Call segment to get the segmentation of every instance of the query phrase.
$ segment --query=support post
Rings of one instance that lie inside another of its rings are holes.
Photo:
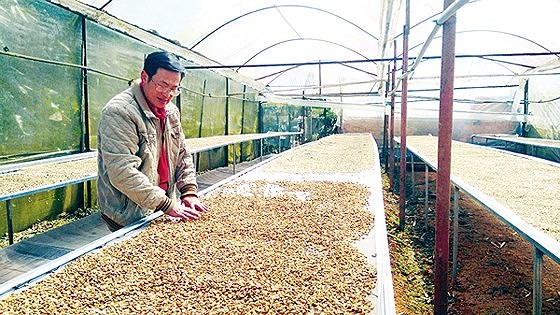
[[[524,120],[521,125],[522,126],[520,134],[521,137],[527,137],[528,134],[527,129],[527,123],[526,121],[529,114],[529,80],[527,79],[525,84],[524,91],[523,108]]]
[[[428,165],[429,164],[425,163],[425,198],[424,207],[425,227],[425,231],[429,230],[428,229],[428,212],[429,206],[428,208],[429,196],[429,178]]]
[[[534,251],[533,274],[533,315],[542,315],[542,276],[543,256],[543,252],[534,245]]]
[[[411,163],[410,161],[411,169],[411,195],[414,196],[415,194],[415,180],[414,159],[414,154],[411,154]]]
[[[260,153],[260,162],[264,161],[263,160],[263,139],[261,139],[263,138],[259,139]]]
[[[395,191],[394,183],[395,171],[395,148],[394,133],[395,125],[394,121],[395,95],[394,90],[391,94],[391,102],[389,128],[389,181],[391,193]],[[396,41],[394,41],[394,46],[395,56],[393,60],[393,68],[391,74],[391,87],[393,91],[395,87],[396,71]]]
[[[236,161],[237,157],[236,153],[235,144],[232,144],[233,154],[233,164],[232,166],[233,174],[236,174]],[[240,145],[241,147],[241,144]]]
[[[229,79],[225,77],[225,91],[226,95],[225,102],[225,109],[224,113],[225,117],[225,128],[224,133],[226,136],[230,134],[229,132],[229,128],[230,124],[229,119]],[[224,149],[224,160],[223,162],[226,168],[229,166],[229,146],[225,146]],[[235,146],[233,145],[232,147],[234,151],[235,150]]]
[[[7,201],[6,199],[6,208],[7,222],[7,226],[9,243],[11,246],[14,242],[13,222],[12,208],[11,201],[9,198]]]
[[[448,302],[449,234],[450,179],[451,169],[451,153],[453,109],[454,68],[455,62],[456,15],[452,14],[443,25],[442,52],[440,90],[440,101],[438,137],[438,170],[436,194],[436,218],[435,241],[434,270],[434,314],[441,315],[447,314]],[[447,9],[453,4],[454,0],[444,0],[444,5]]]
[[[458,200],[459,198],[459,189],[455,186],[454,190],[453,201],[454,208],[453,229],[453,237],[452,260],[453,258],[452,265],[452,280],[455,282],[457,279],[458,257],[458,228],[459,228],[458,224],[459,214],[458,216],[459,210]]]
[[[407,112],[408,78],[408,50],[410,18],[410,0],[406,0],[406,5],[405,24],[403,30],[403,51],[402,68],[403,78],[402,82],[401,103],[400,135],[400,151],[401,155],[400,166],[399,213],[399,226],[401,230],[404,229],[406,217],[406,163],[407,141],[406,142],[407,134]]]
[[[82,121],[82,126],[81,152],[91,152],[90,133],[91,133],[89,113],[89,104],[88,81],[87,58],[87,30],[86,25],[87,21],[84,15],[81,17],[82,35],[82,55],[81,61],[83,67],[81,73],[82,78],[81,89],[81,95],[82,99],[81,102],[82,106],[81,107],[82,113],[81,117]]]

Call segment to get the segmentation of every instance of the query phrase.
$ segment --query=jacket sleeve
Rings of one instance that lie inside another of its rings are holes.
[[[192,195],[197,196],[198,186],[196,180],[196,169],[193,160],[192,154],[186,144],[183,130],[181,127],[181,131],[179,135],[181,138],[181,145],[179,155],[179,160],[175,171],[176,177],[177,188],[180,192],[181,198],[188,195]]]
[[[136,118],[125,110],[120,106],[107,106],[103,111],[99,125],[100,145],[100,150],[108,177],[112,185],[130,199],[141,207],[152,210],[161,210],[166,212],[173,207],[173,201],[165,195],[165,191],[156,185],[152,184],[147,176],[139,170],[142,160],[137,154],[140,149],[140,145],[141,141],[146,141],[138,132],[137,123]]]

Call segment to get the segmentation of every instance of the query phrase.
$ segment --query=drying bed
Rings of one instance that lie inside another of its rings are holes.
[[[559,164],[516,154],[461,142],[454,141],[452,145],[451,172],[455,176],[495,199],[529,224],[560,241],[560,199],[558,195],[560,191],[560,169]],[[432,162],[437,163],[437,137],[425,136],[408,136],[407,141],[407,146],[423,155]]]

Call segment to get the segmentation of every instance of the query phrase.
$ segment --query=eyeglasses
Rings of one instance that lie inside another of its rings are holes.
[[[164,83],[156,82],[155,80],[151,80],[155,85],[156,91],[162,93],[168,93],[173,96],[176,96],[180,94],[181,92],[181,90],[180,86],[172,87],[171,87]]]

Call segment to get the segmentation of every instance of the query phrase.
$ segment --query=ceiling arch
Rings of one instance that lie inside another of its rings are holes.
[[[254,10],[237,16],[227,21],[214,29],[204,36],[188,49],[194,50],[197,46],[219,30],[232,23],[247,16],[258,13],[263,11],[282,8],[296,8],[309,10],[313,10],[325,13],[335,17],[353,26],[367,35],[376,40],[378,40],[378,38],[355,23],[339,15],[329,11],[317,7],[302,5],[284,4],[286,5],[276,5],[259,8]]]

